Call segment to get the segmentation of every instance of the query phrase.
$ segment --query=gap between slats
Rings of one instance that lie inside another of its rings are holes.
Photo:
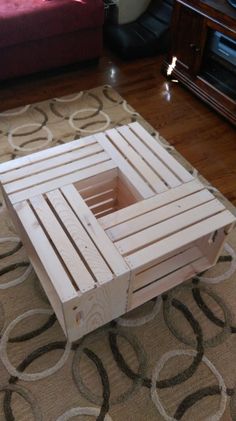
[[[172,273],[168,274],[162,278],[157,281],[150,284],[136,292],[132,294],[131,299],[131,303],[129,307],[130,310],[157,296],[163,293],[194,276],[198,273],[209,268],[211,266],[206,258],[202,257],[191,264],[185,266],[179,269]]]
[[[106,230],[107,235],[114,241],[118,241],[142,231],[155,225],[161,223],[178,215],[183,214],[188,211],[197,207],[203,204],[209,203],[214,200],[214,196],[206,190],[201,191],[193,193],[190,195],[179,199],[174,202],[159,207],[129,220]]]
[[[178,232],[179,233],[187,228],[204,221],[215,215],[222,213],[225,209],[223,205],[216,200],[213,200],[208,203],[199,205],[192,209],[186,211],[179,215],[170,218],[140,231],[114,243],[122,255],[123,256],[127,256],[136,252],[142,249],[167,238]]]
[[[76,292],[80,292],[78,285],[77,285],[68,269],[63,260],[61,256],[50,237],[48,233],[43,224],[41,224],[41,222],[39,218],[37,213],[31,204],[29,200],[28,199],[27,203],[34,215],[38,222],[38,223],[43,231],[53,249],[54,252],[61,264],[72,285]]]
[[[50,157],[42,161],[30,164],[30,163],[26,166],[10,171],[6,174],[0,175],[1,181],[3,185],[17,181],[22,180],[33,175],[40,174],[48,170],[52,170],[59,167],[62,167],[66,164],[70,164],[74,162],[79,161],[84,158],[86,158],[97,154],[103,151],[102,147],[94,141],[94,143],[90,145],[63,153],[59,155]]]
[[[129,127],[133,132],[147,147],[151,151],[171,170],[173,171],[175,175],[179,177],[183,182],[189,182],[195,178],[183,167],[183,165],[178,162],[177,159],[172,156],[163,146],[158,143],[156,139],[152,136],[138,123],[134,122],[129,124]]]
[[[84,148],[95,143],[96,142],[92,135],[84,138],[78,139],[71,142],[68,142],[62,145],[54,146],[50,148],[47,148],[41,151],[32,153],[32,154],[9,161],[1,164],[0,167],[0,178],[2,174],[10,173],[10,172],[24,167],[35,163],[39,163],[47,160],[53,157],[62,155],[66,152]]]
[[[85,229],[77,214],[76,214],[68,201],[61,190],[58,190],[57,197],[58,195],[61,202],[61,206],[67,206],[67,210],[69,213],[68,218],[77,225],[77,230],[79,238],[73,238],[73,234],[70,233],[70,227],[66,226],[66,222],[65,217],[63,219],[63,212],[65,216],[65,207],[60,213],[60,209],[55,209],[55,196],[54,192],[48,193],[47,198],[48,203],[52,210],[55,216],[58,220],[74,247],[87,269],[96,282],[100,284],[107,282],[112,280],[114,276],[111,269],[103,257],[100,251],[89,234]],[[80,246],[76,243],[80,242]],[[95,263],[97,264],[95,268]],[[100,270],[97,268],[100,267]]]
[[[138,173],[129,163],[116,147],[108,140],[104,133],[99,133],[94,136],[111,158],[113,162],[115,162],[119,170],[119,178],[126,181],[132,193],[136,200],[141,200],[153,196],[154,192],[148,185],[145,181]]]
[[[140,165],[135,165],[132,160],[127,156],[119,146],[112,138],[112,137],[109,133],[109,131],[105,132],[105,134],[107,139],[123,157],[135,171],[142,179],[151,190],[154,193],[152,194],[156,193],[156,189],[151,182],[151,174],[148,174],[152,171],[150,167],[148,167],[147,164],[142,160],[146,167],[147,166],[147,167],[148,176],[145,177],[139,166]],[[168,189],[168,186],[160,180],[160,187],[158,192],[160,192],[164,191]],[[141,161],[141,157],[130,147],[132,146],[127,145],[137,156]],[[153,174],[157,179],[157,175],[153,173]],[[115,133],[119,134],[118,132]]]
[[[94,288],[96,280],[90,270],[88,272],[87,263],[85,265],[83,260],[71,241],[63,227],[54,209],[44,196],[39,196],[30,200],[30,203],[34,209],[42,225],[46,230],[53,243],[54,247],[56,248],[79,289],[83,293],[88,291]]]
[[[193,194],[207,189],[203,186],[199,181],[195,180],[188,183],[184,184],[175,188],[154,196],[145,200],[140,201],[125,209],[121,209],[117,211],[115,215],[110,215],[105,218],[101,218],[99,222],[105,230],[116,226],[129,221],[136,217],[144,215],[148,212],[155,210],[167,205],[173,204],[177,201],[181,199],[189,197]],[[213,194],[211,198],[214,198]]]
[[[221,212],[195,224],[175,233],[168,237],[148,245],[131,254],[125,258],[131,269],[139,270],[143,270],[163,257],[177,249],[185,246],[208,235],[214,231],[230,224],[235,221],[234,217],[229,211],[225,210]]]
[[[122,137],[128,144],[140,157],[152,170],[165,185],[169,188],[173,188],[178,186],[182,184],[182,180],[178,175],[173,172],[172,168],[169,168],[165,162],[156,154],[149,148],[147,146],[136,134],[131,128],[126,126],[121,127],[116,129]]]
[[[72,211],[73,213],[79,221],[83,228],[93,244],[96,249],[101,256],[101,257],[104,261],[111,272],[113,274],[114,274],[113,270],[111,266],[104,255],[102,253],[100,249],[97,245],[90,233],[84,226],[84,225],[83,221],[79,218],[79,216],[75,210],[72,206],[66,195],[63,190],[64,189],[60,189],[60,192],[65,200]]]
[[[55,180],[62,176],[67,176],[74,173],[93,167],[102,163],[110,160],[110,159],[106,152],[100,152],[89,156],[88,156],[72,163],[68,163],[56,168],[52,169],[48,169],[44,171],[37,175],[37,174],[27,177],[22,180],[18,180],[10,183],[6,183],[4,186],[5,191],[9,194],[13,194],[16,192],[23,191],[33,187],[41,185],[47,182]]]
[[[134,282],[133,292],[137,292],[150,285],[162,279],[168,275],[170,275],[174,273],[178,270],[190,265],[204,257],[201,251],[198,247],[190,247],[179,253],[174,255],[147,269],[146,270],[136,274]],[[155,279],[153,272],[156,271]],[[147,281],[149,277],[150,281]]]
[[[104,231],[91,211],[87,206],[76,188],[72,185],[62,186],[61,191],[64,196],[70,204],[74,211],[78,216],[84,228],[99,249],[105,261],[112,270],[116,277],[124,276],[128,276],[129,272],[129,268],[125,261],[109,238]]]
[[[43,183],[15,193],[9,195],[9,198],[12,204],[23,201],[36,196],[56,189],[70,184],[72,183],[76,184],[80,184],[81,186],[85,183],[87,186],[88,180],[93,180],[99,178],[101,175],[117,168],[112,160],[108,160],[97,164],[81,170],[78,170],[72,173],[60,176],[52,180],[47,181]]]

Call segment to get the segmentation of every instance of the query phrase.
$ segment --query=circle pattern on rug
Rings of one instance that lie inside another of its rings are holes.
[[[168,361],[172,358],[183,355],[194,356],[196,355],[196,351],[192,350],[173,350],[164,354],[158,362],[153,371],[152,378],[152,382],[151,395],[153,402],[157,408],[159,412],[163,417],[167,421],[177,421],[176,419],[168,415],[162,404],[159,396],[157,392],[156,384],[159,378],[160,373],[163,368]],[[215,376],[217,378],[221,392],[221,398],[219,410],[213,415],[204,419],[204,421],[219,421],[221,418],[225,410],[227,401],[226,385],[225,384],[223,378],[216,368],[208,358],[204,354],[202,360]]]
[[[3,334],[0,345],[0,356],[3,363],[6,368],[11,375],[25,381],[35,381],[40,380],[53,374],[63,366],[68,358],[70,353],[71,347],[71,343],[67,342],[64,352],[62,356],[56,364],[52,367],[41,372],[37,373],[26,373],[18,371],[10,362],[7,353],[7,343],[9,339],[9,336],[11,332],[18,323],[27,318],[36,314],[46,314],[50,315],[54,312],[52,310],[44,309],[34,309],[29,311],[19,316],[9,324]]]
[[[84,133],[91,134],[95,133],[99,131],[104,131],[108,128],[111,121],[109,115],[103,111],[102,110],[98,111],[94,108],[87,108],[80,110],[76,111],[70,116],[69,121],[70,126],[75,130]],[[76,119],[80,114],[80,120],[84,121],[83,122],[83,124],[81,121],[81,126],[78,126],[75,122],[77,123]],[[84,120],[88,120],[90,118],[94,117],[95,115],[97,120],[95,120],[89,123],[85,123]],[[100,121],[98,118],[102,116],[104,120]],[[88,127],[96,125],[94,129]],[[92,113],[92,116],[91,114],[89,115],[88,113]],[[82,115],[85,114],[84,116]]]

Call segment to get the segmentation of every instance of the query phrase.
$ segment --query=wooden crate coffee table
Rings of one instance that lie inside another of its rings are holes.
[[[0,180],[7,206],[27,250],[29,257],[65,333],[71,341],[76,339],[147,301],[215,264],[225,240],[235,221],[233,214],[178,162],[150,135],[137,122],[126,126],[113,129],[5,163],[0,166]]]

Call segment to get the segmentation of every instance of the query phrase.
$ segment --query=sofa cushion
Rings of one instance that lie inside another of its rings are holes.
[[[48,38],[59,34],[61,35],[65,33],[72,32],[82,29],[101,26],[103,22],[103,0],[53,0],[49,1],[39,0],[0,0],[0,48],[18,44],[39,39]]]

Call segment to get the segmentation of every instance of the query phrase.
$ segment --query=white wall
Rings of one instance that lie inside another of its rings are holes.
[[[145,11],[151,0],[118,0],[119,14],[119,23],[121,24],[130,22],[135,20],[136,19]]]

